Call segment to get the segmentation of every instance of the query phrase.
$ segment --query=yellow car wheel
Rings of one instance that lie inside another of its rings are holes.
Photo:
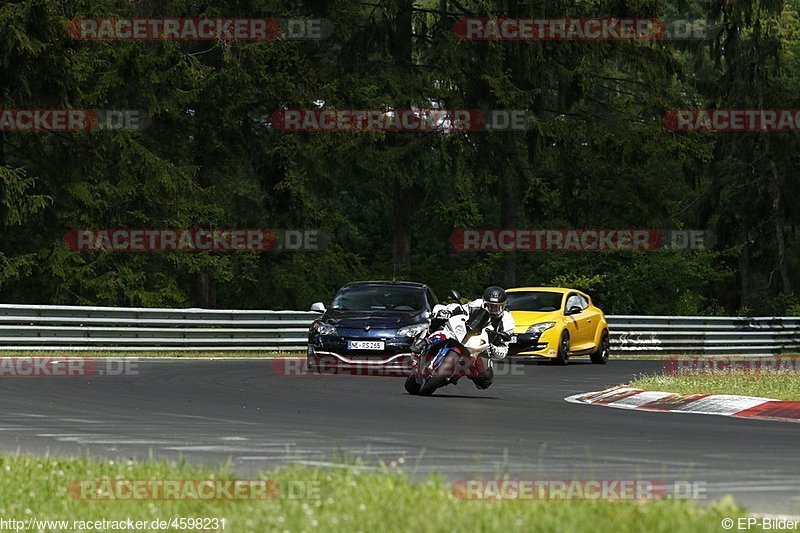
[[[568,364],[569,360],[570,339],[569,334],[565,329],[561,335],[559,342],[558,350],[556,356],[553,360],[554,363],[563,366]]]
[[[597,364],[605,364],[608,360],[610,353],[610,342],[609,335],[606,329],[602,334],[600,342],[596,351],[590,354],[590,356],[592,363]]]

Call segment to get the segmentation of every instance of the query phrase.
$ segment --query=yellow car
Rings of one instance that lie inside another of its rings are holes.
[[[508,301],[507,306],[515,321],[515,336],[509,347],[509,356],[532,356],[550,358],[557,364],[566,365],[571,357],[589,355],[593,363],[605,364],[609,358],[610,346],[608,326],[603,311],[592,304],[591,298],[583,292],[574,289],[546,287],[521,287],[507,290]]]

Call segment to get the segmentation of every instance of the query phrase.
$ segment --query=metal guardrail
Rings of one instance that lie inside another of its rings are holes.
[[[726,355],[774,355],[800,353],[800,317],[702,317],[680,316],[642,316],[616,315],[607,317],[611,333],[612,352],[631,354],[669,354]]]
[[[248,351],[291,351],[304,350],[309,326],[318,313],[297,311],[133,308],[109,307],[56,306],[0,304],[0,350],[92,350],[115,351]]]
[[[308,328],[319,313],[302,311],[134,308],[0,304],[0,350],[32,350],[175,351],[304,351]],[[613,353],[629,355],[684,354],[713,355],[774,355],[800,352],[800,317],[696,317],[608,315]]]

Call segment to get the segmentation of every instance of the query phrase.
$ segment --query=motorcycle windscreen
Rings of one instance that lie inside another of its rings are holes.
[[[472,332],[477,332],[482,330],[490,324],[491,316],[485,309],[481,307],[473,310],[470,315],[466,323],[468,330]]]

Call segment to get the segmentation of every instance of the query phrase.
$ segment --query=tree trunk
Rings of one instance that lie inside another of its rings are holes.
[[[216,305],[216,282],[207,270],[195,275],[195,282],[193,302],[193,306],[197,306],[203,308],[214,308]]]
[[[395,178],[393,189],[393,200],[392,257],[395,271],[410,264],[411,248],[411,225],[414,209],[414,196],[412,187],[404,185],[399,176]],[[395,0],[398,11],[395,20],[395,31],[393,47],[393,54],[396,64],[401,71],[409,72],[409,77],[412,70],[413,29],[412,25],[413,5],[413,0]],[[411,107],[410,101],[402,107]],[[404,139],[397,138],[399,143],[405,142]]]
[[[739,303],[740,307],[744,307],[749,300],[750,288],[750,253],[749,218],[746,216],[742,222],[741,233],[742,246],[739,257],[740,292],[739,297]]]
[[[411,245],[411,226],[413,215],[414,196],[412,189],[404,187],[399,178],[394,182],[393,201],[393,225],[392,229],[393,241],[392,257],[395,268],[405,266],[410,263]]]
[[[769,162],[770,177],[768,179],[768,191],[771,201],[771,215],[776,243],[778,259],[778,268],[781,278],[784,294],[792,294],[792,285],[786,260],[786,248],[784,230],[784,221],[781,209],[781,184],[770,141],[770,133],[763,130],[761,134],[764,144],[764,153]],[[754,67],[755,79],[757,80],[759,109],[764,109],[763,88],[764,80],[759,77],[759,68],[757,63]]]
[[[519,221],[519,178],[516,166],[510,158],[506,160],[505,172],[501,179],[501,225],[503,229],[515,229]],[[516,252],[506,252],[504,260],[504,272],[503,283],[505,287],[512,287],[516,285]],[[515,147],[516,145],[512,139],[506,139],[509,146]],[[514,131],[504,135],[504,137],[509,137],[515,135]],[[512,157],[516,154],[512,149],[511,155]]]
[[[772,218],[777,248],[778,262],[778,267],[782,282],[783,292],[787,294],[792,294],[792,285],[786,260],[786,248],[784,230],[784,221],[781,209],[781,196],[780,183],[776,165],[774,159],[770,156],[771,177],[768,188],[772,203]],[[767,154],[770,154],[769,145],[769,141],[767,141],[766,150]]]
[[[208,170],[214,167],[215,151],[213,133],[213,125],[217,117],[204,104],[198,104],[195,109],[194,138],[194,163],[198,169],[195,178],[198,185],[202,190],[214,186],[214,179]],[[208,269],[194,274],[194,287],[192,301],[193,305],[203,308],[214,308],[216,304],[216,283]],[[214,57],[208,59],[215,65],[219,63],[218,59]]]

